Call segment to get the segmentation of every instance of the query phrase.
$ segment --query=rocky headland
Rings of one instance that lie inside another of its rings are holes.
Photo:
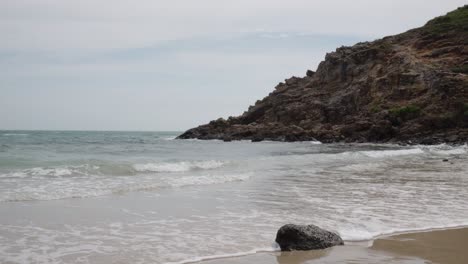
[[[292,77],[278,84],[273,92],[263,99],[258,101],[239,117],[230,117],[226,120],[222,118],[189,130],[177,138],[182,139],[194,138],[201,139],[242,140],[246,139],[254,141],[268,140],[283,141],[296,141],[319,140],[324,142],[402,142],[423,144],[452,143],[466,143],[468,139],[468,5],[440,17],[435,18],[422,27],[371,42],[359,43],[351,47],[340,47],[334,52],[326,54],[325,60],[320,63],[316,71],[308,70],[305,77]]]

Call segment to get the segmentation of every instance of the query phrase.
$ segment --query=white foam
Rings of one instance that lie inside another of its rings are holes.
[[[457,146],[451,146],[444,144],[440,144],[442,145],[431,146],[425,147],[429,152],[440,155],[460,155],[467,154],[468,152],[468,147],[467,145]]]
[[[61,191],[55,190],[50,190],[46,184],[45,186],[31,187],[24,187],[14,192],[7,193],[4,195],[0,195],[0,202],[10,202],[33,201],[45,201],[66,199],[73,198],[82,198],[95,197],[112,194],[113,193],[118,193],[118,191],[111,190],[102,188],[103,189],[90,189],[83,190],[76,186],[70,186],[69,189],[65,189]]]
[[[346,165],[338,168],[341,170],[346,171],[360,172],[367,171],[371,171],[379,169],[385,165],[383,164],[373,162],[375,163],[362,163]]]
[[[12,177],[23,178],[33,176],[63,176],[70,175],[73,173],[71,169],[67,168],[49,168],[37,167],[35,168],[27,169],[7,174],[7,176]]]
[[[164,178],[171,187],[180,187],[194,185],[207,185],[224,183],[241,181],[245,181],[249,179],[252,175],[251,173],[243,173],[245,174],[239,173],[241,174],[220,174],[201,176],[190,176],[175,178]]]
[[[253,175],[249,173],[226,174],[218,173],[217,174],[197,176],[193,175],[189,176],[175,177],[175,176],[156,178],[150,175],[111,177],[107,177],[97,178],[93,176],[84,175],[80,177],[51,177],[27,179],[22,185],[14,188],[0,187],[0,202],[7,202],[44,200],[56,200],[72,198],[82,198],[95,197],[113,194],[120,194],[138,191],[151,191],[159,189],[174,188],[179,188],[197,185],[207,185],[246,181]]]
[[[30,134],[22,133],[6,133],[1,135],[5,136],[27,136]]]
[[[276,252],[280,250],[279,246],[275,243],[276,244],[273,244],[271,248],[259,248],[248,251],[227,254],[223,254],[206,256],[196,257],[176,262],[167,262],[164,264],[183,264],[194,263],[211,260],[220,259],[230,258],[244,256],[251,255],[259,253],[268,252]]]
[[[418,148],[414,148],[412,149],[389,150],[385,150],[365,151],[360,151],[359,153],[369,157],[376,158],[390,157],[408,155],[414,155],[423,154],[424,152],[422,149]]]
[[[25,178],[30,177],[60,177],[74,175],[86,175],[90,171],[96,171],[101,167],[86,164],[85,165],[73,166],[48,167],[37,167],[25,169],[19,171],[15,171],[5,174],[0,174],[0,177]]]
[[[224,166],[225,162],[213,160],[209,160],[205,161],[185,161],[170,163],[167,162],[163,163],[156,163],[136,164],[132,166],[136,171],[143,172],[184,172],[194,170],[205,170],[218,168]]]
[[[467,227],[467,223],[462,223],[460,224],[437,225],[429,226],[425,226],[417,228],[394,228],[382,229],[378,231],[358,230],[353,229],[345,230],[340,233],[344,241],[352,242],[356,242],[367,241],[389,236],[397,235],[402,234],[422,232],[427,232],[431,231],[452,229],[459,228],[463,228]]]
[[[456,149],[444,150],[434,151],[438,154],[447,155],[458,155],[465,154],[468,152],[465,149],[457,148]]]

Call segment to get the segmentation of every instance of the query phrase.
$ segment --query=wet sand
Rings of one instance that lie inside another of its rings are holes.
[[[436,231],[405,234],[379,239],[374,242],[372,249],[385,251],[407,256],[415,256],[435,263],[456,264],[468,263],[468,228],[464,228],[460,229],[453,229]]]
[[[415,264],[422,263],[459,264],[465,264],[468,260],[468,228],[461,228],[459,229],[452,229],[422,232],[403,234],[380,238],[372,242],[364,243],[349,243],[344,246],[340,246],[324,250],[309,251],[303,252],[276,252],[260,253],[241,257],[227,258],[205,261],[202,263],[209,264],[219,264],[223,263],[228,264],[255,263],[261,264],[274,263],[282,264],[321,263],[396,263]]]

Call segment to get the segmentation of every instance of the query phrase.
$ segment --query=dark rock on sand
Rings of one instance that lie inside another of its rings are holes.
[[[468,6],[464,6],[442,17],[435,18],[422,27],[397,35],[370,42],[359,43],[351,47],[341,47],[328,54],[315,71],[308,70],[305,77],[292,77],[278,84],[273,92],[263,99],[258,101],[240,116],[216,120],[183,133],[177,138],[220,139],[237,140],[246,139],[254,141],[268,140],[285,141],[296,141],[319,140],[323,142],[410,142],[414,144],[437,144],[445,142],[453,144],[466,143],[468,138]]]
[[[327,231],[318,227],[314,225],[299,225],[290,224],[282,226],[278,231],[276,237],[276,241],[280,246],[282,251],[302,250],[306,250],[323,249],[338,245],[343,245],[344,243],[340,236],[335,233]]]

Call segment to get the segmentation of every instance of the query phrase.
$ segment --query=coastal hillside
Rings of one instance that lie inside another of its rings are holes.
[[[308,70],[305,77],[292,77],[278,84],[273,92],[263,99],[258,101],[239,117],[230,117],[226,120],[222,118],[189,130],[177,138],[182,139],[194,138],[203,139],[221,139],[225,141],[247,139],[255,141],[267,140],[294,141],[319,140],[323,142],[403,142],[433,144],[442,142],[459,143],[466,143],[468,138],[468,5],[432,20],[422,27],[398,35],[386,37],[372,42],[359,43],[351,47],[340,47],[334,52],[327,54],[315,72]]]

